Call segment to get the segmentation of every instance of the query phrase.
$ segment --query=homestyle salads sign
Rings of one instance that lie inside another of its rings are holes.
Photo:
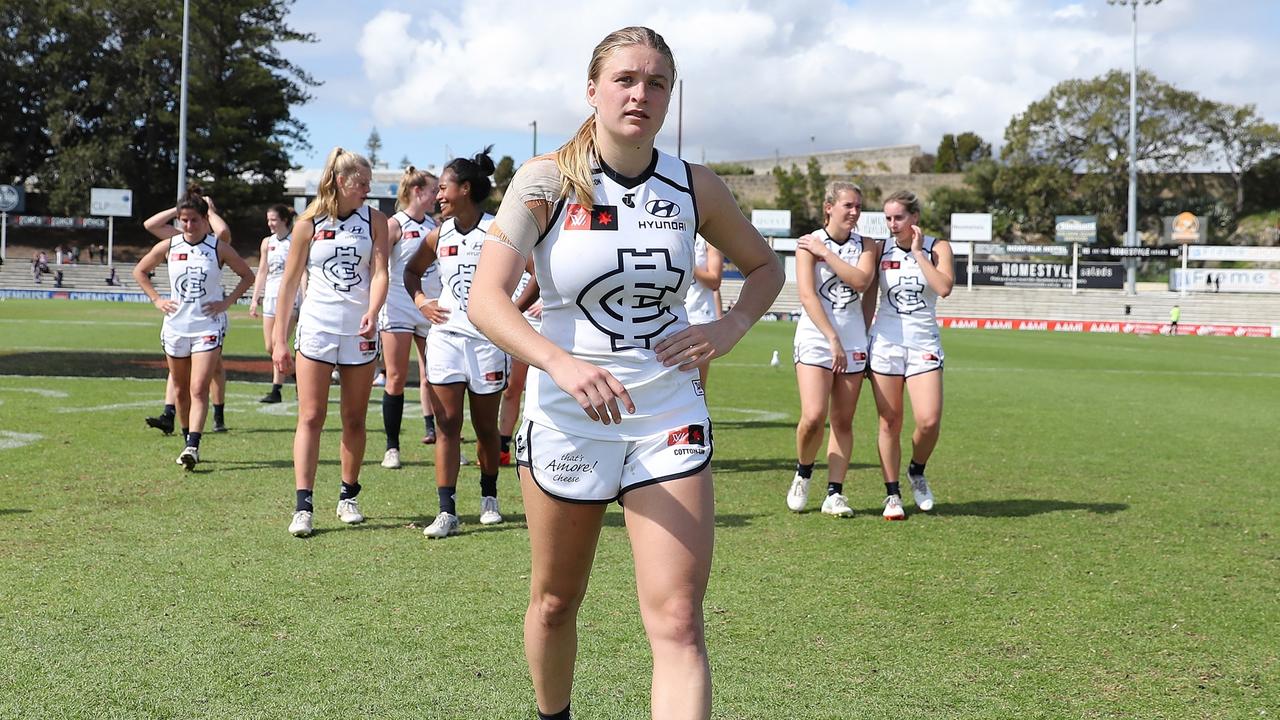
[[[972,264],[972,283],[978,285],[1032,288],[1072,288],[1072,265],[1068,263],[1046,262],[1009,262],[979,261]],[[1078,276],[1078,287],[1089,289],[1122,289],[1124,280],[1124,266],[1116,263],[1084,263],[1079,263]],[[969,262],[964,259],[955,259],[957,277],[968,273]]]

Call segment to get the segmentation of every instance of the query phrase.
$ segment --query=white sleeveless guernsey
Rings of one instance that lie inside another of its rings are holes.
[[[471,284],[486,234],[494,216],[485,212],[475,228],[464,234],[458,230],[455,218],[446,219],[441,225],[436,250],[442,287],[439,297],[439,306],[450,311],[447,321],[436,328],[481,340],[488,340],[467,318],[467,306]]]
[[[865,350],[867,346],[866,326],[862,310],[860,293],[842,281],[826,262],[820,261],[815,264],[814,279],[816,293],[826,315],[839,336],[841,343],[848,352],[857,349]],[[862,253],[863,237],[854,231],[845,242],[836,242],[823,227],[812,233],[822,240],[827,249],[847,264],[856,265]],[[802,305],[800,318],[795,335],[795,343],[816,343],[826,346],[827,340]]]
[[[575,400],[559,388],[546,373],[533,368],[527,390],[526,417],[533,422],[581,437],[611,440],[635,440],[708,419],[697,370],[680,371],[677,366],[665,367],[655,358],[654,346],[662,339],[689,326],[683,299],[692,280],[697,213],[689,165],[672,156],[656,151],[652,163],[638,178],[626,178],[606,167],[595,172],[594,207],[584,207],[573,200],[561,199],[556,205],[547,231],[532,252],[543,305],[541,334],[579,358],[608,370],[626,387],[638,410],[633,416],[624,410],[622,424],[606,426],[590,420]]]
[[[217,249],[218,241],[215,235],[209,234],[193,245],[188,243],[181,233],[170,238],[167,260],[171,299],[177,303],[179,309],[164,318],[164,332],[183,337],[198,337],[222,332],[226,326],[226,315],[207,316],[203,305],[223,299],[222,272]]]
[[[393,310],[415,316],[422,314],[415,306],[404,285],[404,273],[408,263],[418,251],[426,237],[436,225],[429,215],[420,220],[412,218],[402,210],[391,216],[401,227],[401,238],[392,246],[390,254],[388,293],[383,313],[388,316]],[[424,292],[428,298],[438,297],[438,289],[433,293],[427,286],[428,278],[438,278],[438,263],[432,263],[423,274]]]
[[[936,311],[938,295],[930,287],[917,261],[909,249],[903,250],[892,237],[884,241],[884,249],[881,255],[879,274],[880,298],[871,330],[871,335],[902,346],[929,352],[941,353],[941,346]],[[922,247],[926,256],[931,256],[936,239],[928,236],[923,239]]]
[[[361,317],[369,310],[371,281],[372,237],[369,206],[362,206],[342,220],[319,215],[315,220],[315,234],[310,245],[308,257],[308,288],[301,306],[298,324],[313,332],[323,332],[341,335],[357,335]]]
[[[280,237],[272,235],[267,237],[267,274],[263,297],[267,299],[276,299],[283,276],[287,259],[291,245],[291,235]]]
[[[686,310],[690,321],[695,324],[703,324],[711,322],[717,319],[714,291],[694,279],[689,288],[684,301]],[[705,239],[696,235],[694,247],[695,267],[700,270],[706,270],[708,262],[708,245]]]

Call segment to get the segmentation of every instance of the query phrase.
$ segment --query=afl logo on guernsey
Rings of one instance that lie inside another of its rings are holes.
[[[887,296],[890,302],[900,314],[909,314],[925,308],[926,304],[922,296],[924,286],[918,278],[912,277],[905,277],[900,279],[896,285],[889,289]]]
[[[646,203],[645,209],[650,215],[660,218],[671,218],[679,215],[681,209],[679,205],[674,202],[663,199],[655,199]]]
[[[177,278],[175,286],[183,302],[189,303],[197,301],[206,295],[205,283],[207,278],[207,272],[202,268],[189,267]]]
[[[578,204],[567,205],[565,222],[563,226],[563,230],[579,230],[614,231],[618,230],[617,205],[595,205],[590,209]]]
[[[348,292],[362,281],[358,268],[362,258],[356,251],[355,247],[340,247],[334,249],[334,254],[322,264],[322,271],[325,279],[329,281],[335,289],[344,292]]]
[[[678,319],[669,307],[671,298],[680,288],[685,272],[673,265],[668,249],[643,250],[624,248],[617,250],[618,267],[586,285],[575,301],[590,323],[610,338],[613,351],[629,349],[651,349],[654,338]]]

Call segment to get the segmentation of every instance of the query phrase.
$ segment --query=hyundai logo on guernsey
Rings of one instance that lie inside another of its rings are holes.
[[[671,201],[663,199],[654,199],[645,204],[645,209],[649,214],[659,218],[671,218],[679,215],[681,210],[679,205]]]

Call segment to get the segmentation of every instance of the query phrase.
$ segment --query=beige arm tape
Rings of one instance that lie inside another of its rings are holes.
[[[560,177],[554,161],[547,159],[538,159],[526,163],[517,171],[503,197],[488,237],[510,247],[528,259],[542,231],[530,205],[545,203],[550,206],[555,204],[560,192]]]

